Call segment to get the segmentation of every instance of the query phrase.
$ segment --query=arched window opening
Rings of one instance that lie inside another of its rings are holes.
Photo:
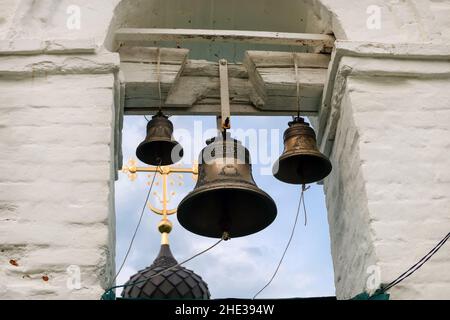
[[[296,80],[294,69],[295,54],[299,62],[302,116],[309,116],[313,123],[318,114],[330,59],[330,47],[318,45],[293,45],[290,41],[261,43],[243,40],[233,41],[220,41],[220,37],[212,37],[210,41],[203,35],[201,41],[192,41],[186,37],[185,41],[128,41],[137,34],[122,33],[122,41],[117,39],[120,32],[150,29],[229,30],[264,32],[272,36],[277,33],[310,33],[318,35],[317,39],[327,39],[331,33],[331,15],[314,1],[206,1],[122,1],[117,7],[106,44],[110,50],[119,52],[121,56],[121,82],[123,106],[125,115],[122,146],[125,160],[135,157],[135,147],[144,139],[146,122],[142,115],[152,115],[163,101],[163,111],[171,115],[180,141],[188,151],[183,166],[192,165],[209,134],[215,130],[216,122],[215,116],[220,114],[220,81],[218,69],[218,59],[228,59],[229,65],[231,114],[233,123],[232,128],[244,137],[242,142],[249,148],[255,163],[253,173],[259,187],[269,192],[278,205],[278,218],[270,228],[250,237],[233,240],[229,248],[223,247],[189,265],[208,282],[213,298],[236,297],[251,298],[269,279],[285,247],[297,210],[300,188],[276,181],[271,174],[271,166],[283,150],[282,136],[288,122],[297,111]],[[308,226],[304,229],[301,217],[293,244],[276,281],[261,297],[284,298],[334,295],[333,275],[325,203],[322,186],[314,185],[307,194]],[[117,233],[117,265],[122,262],[147,189],[143,187],[148,177],[143,176],[132,182],[124,175],[120,175],[116,188]],[[118,280],[119,285],[126,282],[130,276],[151,263],[156,255],[159,243],[156,216],[146,219],[129,260]],[[210,242],[185,230],[174,221],[173,246],[174,255],[180,260],[207,246]],[[184,195],[194,187],[189,183],[179,188],[178,193]],[[256,135],[257,149],[251,149],[251,138]],[[182,199],[174,199],[174,205]]]

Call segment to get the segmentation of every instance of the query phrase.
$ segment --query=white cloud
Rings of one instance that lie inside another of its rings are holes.
[[[299,188],[283,185],[271,177],[259,176],[255,169],[254,174],[259,186],[271,194],[278,206],[278,218],[271,227],[258,234],[222,243],[211,251],[187,264],[187,268],[193,270],[207,282],[214,298],[250,298],[266,284],[274,272],[288,239],[298,202]],[[326,211],[321,187],[314,186],[308,195],[309,224],[306,228],[300,224],[292,245],[276,278],[259,298],[308,297],[334,295],[333,273],[332,268]],[[117,264],[120,265],[137,223],[148,188],[146,184],[148,179],[145,175],[139,176],[137,181],[131,182],[121,173],[120,179],[116,184],[117,246]],[[122,285],[136,272],[150,265],[159,252],[160,238],[156,227],[161,217],[152,214],[147,210],[130,257],[117,282]],[[185,230],[178,224],[176,217],[172,217],[174,229],[171,239],[172,251],[179,262],[197,253],[214,244],[216,240],[197,236]],[[135,149],[145,135],[146,120],[141,117],[125,118],[124,128],[123,147],[126,162],[130,156],[134,157]],[[281,125],[285,121],[276,121],[261,119],[250,123],[267,127]],[[178,116],[173,123],[182,128],[191,128],[193,117],[186,121]],[[194,186],[192,182],[178,191],[185,194]],[[234,124],[251,124],[239,118]],[[215,121],[209,121],[203,128],[210,126]]]

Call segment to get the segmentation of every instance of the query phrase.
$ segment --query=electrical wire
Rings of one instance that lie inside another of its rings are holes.
[[[275,278],[280,268],[288,250],[292,242],[294,236],[298,221],[300,213],[302,207],[302,203],[304,203],[304,193],[310,188],[306,188],[303,184],[301,194],[295,219],[291,234],[285,249],[281,258],[274,273],[268,283],[259,291],[254,295],[253,300],[254,300],[268,287],[269,287]],[[306,216],[306,210],[304,206],[303,207],[305,211],[305,218]]]
[[[118,271],[115,276],[112,280],[111,284],[113,284],[114,283],[121,272],[125,264],[130,253],[136,237],[144,215],[147,204],[149,200],[152,189],[157,175],[157,172],[155,172],[154,176],[148,191],[140,216],[139,220],[131,240],[125,256],[123,261]],[[159,163],[157,170],[159,171],[160,166],[161,162]]]
[[[175,265],[167,268],[151,276],[132,283],[128,283],[123,285],[113,286],[106,290],[103,296],[107,295],[107,294],[116,289],[120,288],[124,288],[142,283],[148,281],[148,280],[159,276],[165,273],[183,265],[202,255],[211,250],[227,239],[228,239],[226,235],[224,234],[223,238],[218,241],[214,244],[206,249],[183,261],[182,262]]]
[[[402,274],[396,279],[381,289],[382,292],[385,292],[397,285],[404,280],[409,277],[423,266],[435,253],[439,251],[439,250],[450,238],[450,233],[448,233],[436,246],[421,259],[415,264]]]
[[[416,271],[422,267],[437,251],[441,248],[450,237],[450,233],[449,233],[428,253],[414,265],[396,279],[382,289],[385,291],[388,290],[410,276]]]

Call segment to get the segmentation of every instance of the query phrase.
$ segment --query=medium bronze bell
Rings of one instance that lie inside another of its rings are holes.
[[[163,113],[160,112],[151,119],[148,123],[147,128],[147,136],[143,142],[138,147],[136,151],[136,156],[143,162],[149,165],[158,166],[165,166],[173,164],[179,161],[183,156],[183,150],[181,146],[173,137],[173,125]]]
[[[329,175],[332,170],[332,165],[328,158],[319,151],[317,147],[316,136],[314,130],[305,122],[303,118],[299,117],[293,120],[295,121],[289,123],[289,127],[284,134],[284,141],[285,149],[279,160],[274,164],[273,173],[277,179],[286,183],[295,184],[307,184],[320,181]]]
[[[196,234],[208,237],[221,238],[225,232],[231,237],[240,237],[252,234],[263,230],[273,222],[277,214],[277,208],[275,203],[269,195],[257,187],[252,175],[252,169],[249,151],[238,141],[227,135],[225,141],[221,136],[207,141],[207,146],[202,151],[199,158],[199,172],[198,181],[194,190],[183,199],[179,205],[177,217],[181,225],[188,230]]]

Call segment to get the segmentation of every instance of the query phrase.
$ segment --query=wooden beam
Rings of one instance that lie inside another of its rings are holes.
[[[130,62],[147,63],[156,64],[158,60],[158,48],[152,47],[121,47],[119,50],[120,58],[121,62]],[[185,62],[189,53],[189,49],[160,48],[161,64],[170,65],[179,65]]]
[[[189,50],[185,49],[159,48],[155,48],[133,47],[124,47],[119,50],[121,61],[121,69],[124,75],[124,80],[126,84],[126,97],[135,96],[141,96],[143,91],[148,96],[152,96],[152,104],[155,103],[159,106],[160,102],[159,98],[158,77],[161,83],[161,98],[164,103],[170,93],[171,88],[176,84],[186,64]],[[159,77],[158,76],[158,51],[160,58]]]
[[[330,60],[330,56],[325,54],[299,53],[279,52],[257,51],[247,51],[244,60],[244,64],[247,69],[250,81],[258,94],[264,102],[260,109],[286,108],[285,104],[290,103],[296,104],[296,81],[294,63],[294,54],[298,57],[300,75],[300,101],[303,107],[309,110],[310,108],[309,104],[312,100],[307,98],[320,99],[322,95],[324,86],[327,76],[327,70]]]
[[[220,99],[215,99],[203,104],[197,104],[193,106],[187,106],[183,107],[177,106],[165,106],[163,111],[170,115],[188,115],[211,116],[219,116],[221,113]],[[294,105],[294,110],[265,110],[263,111],[250,104],[246,104],[231,104],[231,114],[237,116],[295,116],[297,112]],[[146,105],[146,101],[142,101],[140,105],[135,100],[135,106],[128,107],[125,111],[125,115],[145,115],[157,113],[158,107],[150,108]],[[302,110],[302,115],[307,116],[317,116],[317,110]]]
[[[296,84],[292,53],[276,53],[249,51],[244,64],[229,64],[230,101],[232,113],[253,115],[266,114],[294,115],[296,108]],[[218,63],[200,60],[187,60],[187,51],[183,49],[165,48],[161,50],[160,76],[162,96],[165,110],[173,114],[199,114],[220,115],[220,88],[219,67]],[[125,88],[125,110],[126,114],[153,113],[159,106],[159,96],[156,58],[156,48],[122,48],[121,52],[121,70],[124,74]],[[322,93],[326,77],[329,56],[322,54],[300,54],[299,58],[300,66],[300,78],[302,113],[306,115],[317,115],[321,102]]]
[[[239,42],[261,44],[316,47],[324,49],[329,49],[333,48],[335,40],[334,36],[323,34],[291,33],[232,30],[213,30],[191,29],[158,29],[136,28],[123,28],[116,31],[115,36],[116,41],[122,44],[128,45],[153,46],[155,41],[172,41],[179,42],[194,41],[209,42],[213,41],[230,42]]]
[[[261,76],[261,81],[255,84],[243,75],[248,73],[243,65],[234,65],[230,74],[230,88],[231,102],[246,100],[262,110],[267,110],[281,108],[290,108],[286,104],[292,102],[295,106],[296,84],[293,69],[273,68],[266,68],[260,72]],[[176,105],[185,106],[194,105],[204,99],[220,96],[220,84],[217,64],[211,63],[202,64],[195,62],[188,61],[177,81],[179,67],[167,65],[161,65],[161,81],[162,95],[166,105]],[[126,108],[130,107],[132,99],[148,98],[153,97],[153,101],[149,100],[149,107],[152,107],[153,103],[159,103],[156,70],[156,64],[122,63],[121,69],[125,74],[127,103]],[[326,76],[326,69],[309,69],[301,69],[301,95],[305,105],[314,102],[321,97]],[[198,73],[203,70],[203,74]]]
[[[267,68],[265,67],[275,68],[294,67],[294,55],[297,56],[298,66],[300,68],[314,68],[327,69],[330,63],[331,56],[327,54],[323,54],[288,52],[266,51],[257,51],[251,50],[246,52],[246,59],[251,59],[254,65],[259,68]]]

